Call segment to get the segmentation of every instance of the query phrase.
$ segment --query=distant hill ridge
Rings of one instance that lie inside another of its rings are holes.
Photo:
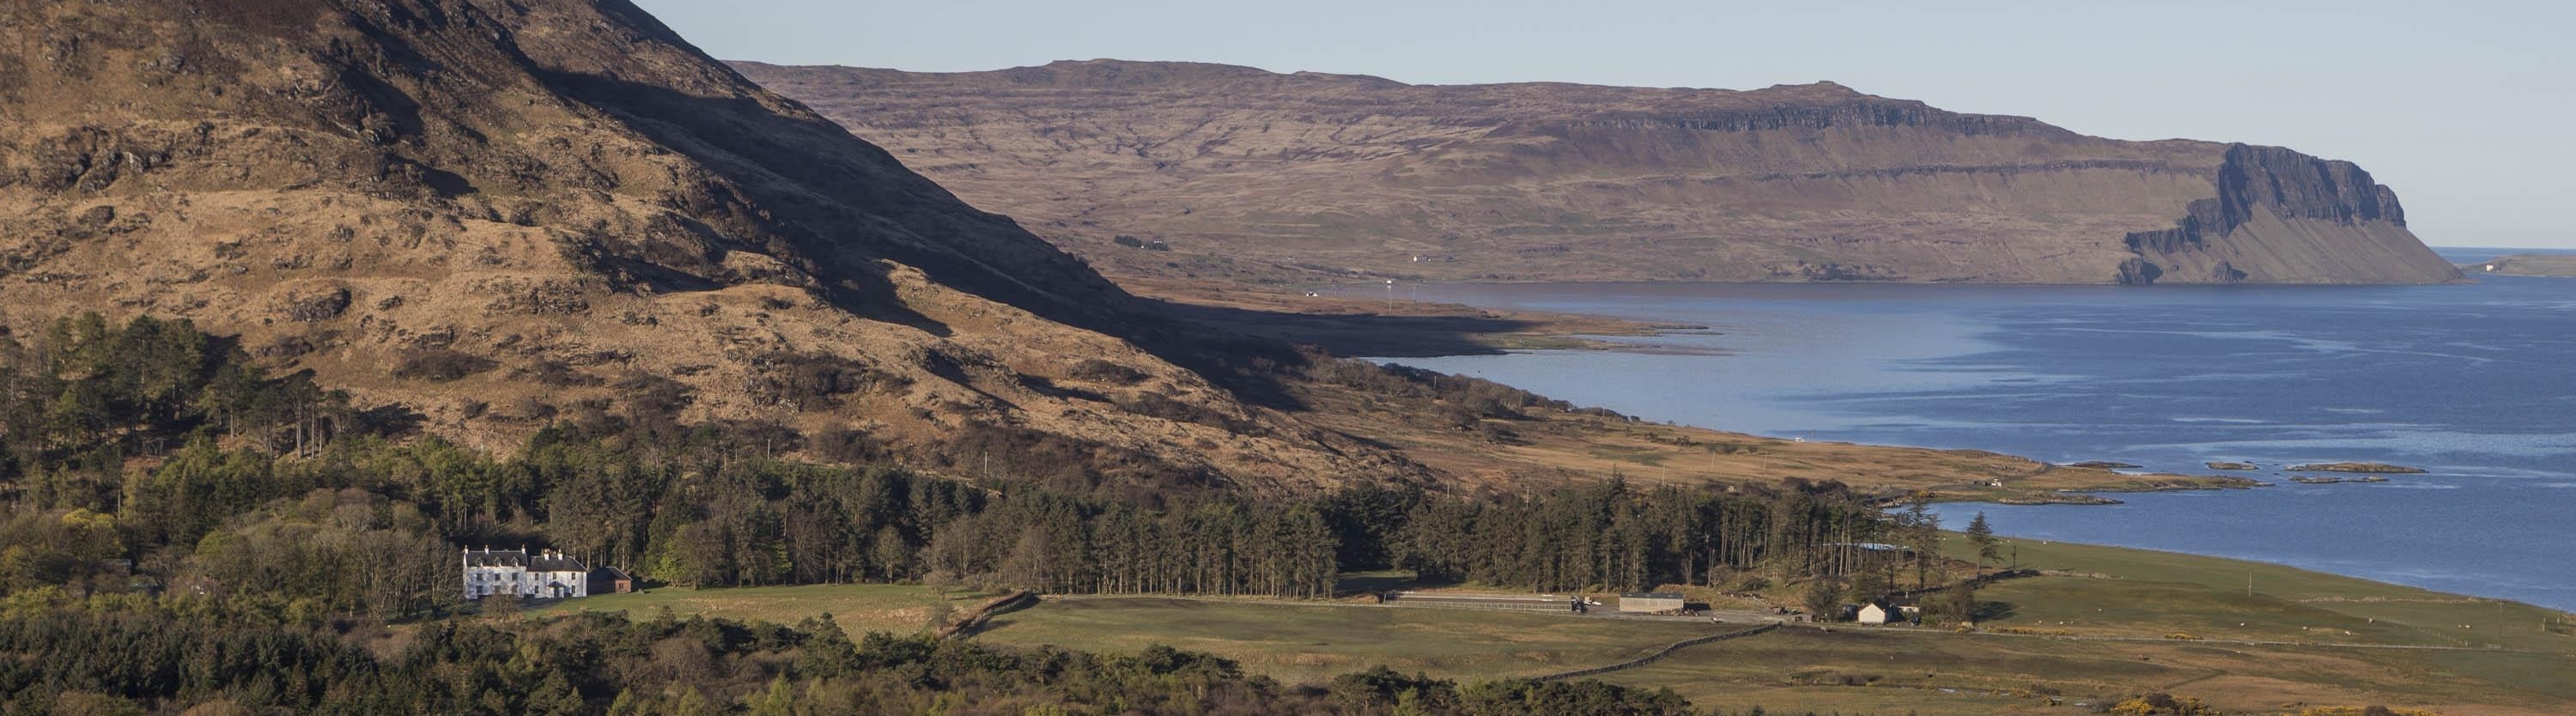
[[[852,127],[977,206],[1014,215],[1113,273],[1292,280],[1361,274],[1439,280],[1653,280],[2100,283],[2440,283],[2461,277],[2408,231],[2395,194],[2352,163],[2315,158],[2287,149],[2183,140],[2132,142],[2085,136],[2029,118],[1958,113],[1823,82],[1746,91],[1526,83],[1426,87],[1369,76],[1293,73],[1200,63],[1091,60],[964,74],[733,62],[746,76]],[[1123,251],[1109,242],[1121,234],[1166,241],[1170,252]]]

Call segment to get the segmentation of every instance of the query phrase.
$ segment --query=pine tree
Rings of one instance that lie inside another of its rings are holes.
[[[1847,593],[1850,600],[1854,602],[1869,602],[1885,597],[1892,588],[1891,579],[1876,569],[1863,569],[1854,574]]]
[[[1840,619],[1843,589],[1835,580],[1820,576],[1810,585],[1803,601],[1812,621],[1836,621]]]
[[[1928,511],[1929,495],[1918,491],[1910,497],[1906,511],[1899,519],[1901,531],[1908,539],[1908,546],[1912,549],[1918,589],[1928,587],[1928,574],[1930,566],[1937,555],[1941,538],[1938,516]]]
[[[796,693],[784,673],[772,680],[765,691],[756,697],[746,697],[752,716],[796,716]]]
[[[1982,568],[2000,556],[1998,541],[1987,521],[1984,513],[1980,511],[1975,516],[1966,530],[1967,539],[1976,547],[1980,574],[1982,576]]]

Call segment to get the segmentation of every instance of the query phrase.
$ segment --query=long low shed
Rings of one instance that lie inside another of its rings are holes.
[[[1678,593],[1624,593],[1620,596],[1618,608],[1621,613],[1649,613],[1681,610],[1685,608],[1685,596]]]
[[[1537,611],[1567,611],[1571,609],[1571,597],[1549,594],[1470,593],[1452,592],[1415,592],[1405,591],[1386,595],[1387,603],[1411,606],[1431,606],[1461,608]]]

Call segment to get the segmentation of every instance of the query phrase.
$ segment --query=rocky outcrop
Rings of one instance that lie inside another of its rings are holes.
[[[1608,87],[1549,83],[1425,87],[1354,75],[1280,74],[1223,65],[1089,61],[966,74],[736,63],[748,76],[886,144],[898,158],[978,204],[1038,223],[1051,239],[1115,273],[1271,280],[1365,276],[1454,280],[1646,280],[2129,283],[2440,282],[2457,276],[2408,232],[2394,194],[2355,167],[2282,149],[2189,141],[2129,142],[2087,137],[2030,118],[1957,113],[1822,82],[1747,91]],[[1163,244],[1169,252],[1146,252],[1111,243],[1120,234]]]
[[[2204,283],[2291,282],[2429,283],[2460,279],[2460,274],[2405,231],[2404,214],[2393,191],[2350,162],[2322,160],[2282,148],[2231,145],[2218,169],[2214,197],[2192,201],[2173,228],[2128,233],[2124,242],[2145,266],[2122,265],[2120,283],[2150,284],[2163,275],[2187,276]],[[2252,271],[2235,266],[2244,259]]]

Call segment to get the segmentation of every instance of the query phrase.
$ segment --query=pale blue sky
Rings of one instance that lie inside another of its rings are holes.
[[[1948,2],[1716,2],[1685,0],[1614,2],[1319,0],[1304,2],[980,0],[635,0],[719,58],[942,71],[984,70],[1092,58],[1221,62],[1278,70],[1371,74],[1414,83],[1561,81],[1624,85],[1744,88],[1829,79],[1865,92],[1961,111],[2032,116],[2079,132],[2126,139],[2188,138],[2281,145],[2358,163],[2399,192],[2414,228],[2429,244],[2457,246],[2576,246],[2576,224],[2561,214],[2576,159],[2576,3],[2538,2]]]

